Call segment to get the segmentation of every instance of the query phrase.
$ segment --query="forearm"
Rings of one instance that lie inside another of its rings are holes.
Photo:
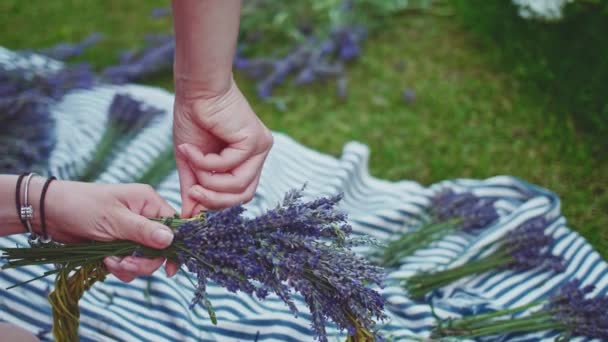
[[[0,236],[4,236],[13,234],[22,233],[27,231],[20,221],[17,212],[15,200],[15,193],[17,180],[18,176],[14,175],[0,175]],[[32,225],[37,232],[39,225],[39,200],[44,180],[42,177],[33,177],[29,185],[28,194],[28,204],[32,205],[34,212],[34,220],[32,220]],[[22,182],[20,197],[23,196],[26,178]]]
[[[174,26],[176,42],[174,69],[174,76],[176,95],[188,98],[212,97],[222,94],[229,89],[232,78],[232,66],[238,34],[241,0],[172,0],[174,19]]]

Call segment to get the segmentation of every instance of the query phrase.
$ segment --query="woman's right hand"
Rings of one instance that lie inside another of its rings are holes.
[[[211,92],[203,87],[199,89],[197,83],[181,82],[176,78],[176,92],[173,135],[182,196],[182,216],[190,217],[205,209],[219,209],[247,202],[254,196],[260,178],[262,167],[273,144],[272,134],[257,116],[232,79],[226,89],[216,92]]]
[[[64,181],[57,181],[50,184],[45,201],[47,232],[56,241],[68,243],[72,242],[126,240],[130,240],[159,250],[168,247],[173,239],[173,232],[163,224],[149,220],[148,218],[171,217],[176,212],[151,186],[140,184],[107,184]],[[129,256],[121,258],[108,256],[104,262],[109,271],[122,281],[129,282],[139,275],[150,275],[163,265],[165,258],[144,258]],[[35,177],[32,181],[32,194],[38,194],[44,179]],[[167,261],[166,272],[168,276],[174,275],[178,269],[174,263]],[[31,203],[37,203],[36,196]]]

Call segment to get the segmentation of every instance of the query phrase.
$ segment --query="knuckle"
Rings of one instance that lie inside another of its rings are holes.
[[[261,140],[260,138],[261,147],[265,150],[269,150],[272,146],[274,142],[274,139],[270,130],[266,129],[265,130]]]
[[[143,220],[138,220],[135,224],[134,231],[135,231],[137,235],[142,236],[145,232],[147,227],[147,223],[146,221],[142,219]]]
[[[155,194],[156,192],[154,188],[151,185],[147,184],[140,184],[142,193],[149,194]]]
[[[240,178],[236,178],[233,183],[234,185],[235,190],[240,191],[245,191],[248,187],[250,182],[245,178],[243,177],[238,177]]]

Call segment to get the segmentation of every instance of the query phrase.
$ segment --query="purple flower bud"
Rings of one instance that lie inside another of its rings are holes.
[[[265,82],[263,81],[256,86],[257,94],[259,98],[264,99],[270,98],[272,95],[272,84],[269,82]]]
[[[98,42],[103,39],[103,35],[99,33],[94,33],[89,36],[79,43],[75,44],[67,43],[61,43],[49,48],[45,49],[39,51],[39,53],[47,56],[54,59],[61,60],[65,60],[72,57],[82,54],[84,50]]]
[[[146,106],[144,103],[133,98],[127,94],[116,94],[111,103],[108,112],[110,125],[113,125],[120,133],[125,134],[130,130],[142,128],[149,124],[154,119],[165,111],[152,107]]]
[[[472,192],[455,193],[451,190],[444,190],[432,198],[432,213],[436,222],[442,222],[456,219],[460,221],[459,226],[463,230],[471,232],[486,227],[498,218],[498,214],[494,206],[495,199],[491,199],[475,196]]]
[[[405,103],[409,104],[414,103],[416,99],[416,96],[415,91],[409,88],[404,90],[402,96]]]
[[[562,286],[556,295],[550,298],[549,303],[546,309],[553,313],[554,318],[574,334],[604,340],[608,339],[608,306],[608,297],[585,298],[594,290],[594,285],[589,285],[580,289],[580,281],[577,279],[573,279]]]
[[[316,79],[315,71],[311,68],[303,68],[298,75],[295,80],[295,84],[298,85],[310,84],[311,83]]]
[[[175,42],[173,37],[166,38],[157,37],[159,45],[150,47],[145,49],[139,53],[127,56],[123,54],[121,57],[122,64],[108,67],[102,71],[102,75],[105,80],[114,83],[123,83],[140,79],[159,72],[171,69],[173,65]]]
[[[553,238],[545,233],[545,229],[548,224],[544,217],[538,217],[527,221],[517,228],[507,233],[503,239],[502,248],[510,255],[513,260],[507,267],[514,269],[525,270],[538,267],[547,268],[559,273],[565,271],[566,265],[561,256],[552,255],[550,247],[554,240]]]
[[[178,252],[179,261],[197,276],[198,284],[192,306],[205,299],[206,284],[209,279],[233,292],[241,291],[263,299],[270,293],[277,294],[295,314],[297,310],[291,298],[294,292],[300,293],[311,312],[313,330],[320,341],[327,341],[325,327],[330,319],[341,329],[352,332],[358,329],[372,331],[375,319],[384,319],[384,300],[380,294],[365,285],[381,284],[383,277],[382,269],[355,255],[349,248],[347,243],[351,229],[346,220],[346,215],[335,208],[342,196],[323,198],[303,203],[300,191],[290,191],[278,206],[255,218],[247,218],[243,216],[244,207],[240,206],[206,214],[204,219],[186,221],[177,228],[175,240],[184,252]]]
[[[159,18],[168,16],[172,14],[172,11],[170,7],[158,7],[160,8],[156,8],[152,9],[151,14],[150,12],[151,17],[155,18]]]

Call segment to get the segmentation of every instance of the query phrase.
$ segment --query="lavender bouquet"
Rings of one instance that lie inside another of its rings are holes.
[[[433,338],[454,337],[473,338],[523,332],[538,332],[546,330],[556,330],[564,332],[558,340],[568,340],[570,336],[580,336],[608,340],[608,297],[586,298],[587,295],[593,291],[594,286],[590,285],[580,289],[580,281],[574,279],[564,284],[554,296],[525,305],[508,309],[456,319],[441,320],[431,334]],[[531,308],[541,306],[542,308],[534,312],[513,317],[513,315],[521,313]]]
[[[554,239],[545,233],[546,221],[542,216],[527,221],[515,229],[509,232],[496,243],[497,247],[495,251],[487,256],[450,269],[436,272],[417,274],[406,279],[405,288],[413,298],[421,298],[427,293],[464,277],[496,269],[509,269],[521,271],[538,267],[560,272],[564,271],[566,266],[562,258],[551,254],[550,246]]]
[[[382,252],[382,259],[381,263],[385,266],[397,266],[401,259],[412,254],[417,250],[425,247],[454,231],[459,230],[469,233],[475,234],[492,223],[498,218],[498,214],[493,204],[495,200],[476,196],[472,192],[455,193],[450,190],[444,190],[433,197],[430,210],[431,214],[431,220],[413,232],[405,233],[397,239],[389,242]]]
[[[283,300],[294,314],[298,312],[292,297],[295,292],[301,295],[312,315],[311,327],[319,341],[327,341],[326,326],[331,320],[340,330],[346,330],[350,341],[373,341],[379,336],[374,330],[376,320],[384,319],[382,296],[369,286],[381,286],[383,270],[353,253],[350,247],[362,241],[349,237],[351,230],[345,215],[335,208],[342,196],[321,198],[308,202],[301,201],[301,191],[290,191],[277,207],[253,218],[243,217],[244,207],[238,206],[216,212],[203,213],[192,219],[167,218],[158,220],[175,230],[174,243],[167,249],[155,250],[127,241],[103,242],[63,245],[50,248],[3,248],[3,258],[7,259],[4,269],[30,265],[55,264],[60,267],[41,276],[57,274],[56,287],[49,297],[53,308],[55,322],[53,332],[58,341],[71,341],[77,339],[78,317],[78,300],[88,288],[108,274],[102,263],[103,257],[135,255],[147,257],[163,256],[174,261],[196,275],[196,290],[190,306],[202,305],[208,309],[210,316],[214,321],[213,309],[206,295],[207,281],[212,281],[232,292],[240,291],[264,300],[271,292]]]
[[[108,112],[108,125],[101,138],[90,161],[77,179],[84,181],[94,181],[104,169],[111,157],[114,148],[120,144],[130,139],[136,131],[145,127],[165,111],[152,107],[150,107],[126,94],[116,94],[111,103]]]

